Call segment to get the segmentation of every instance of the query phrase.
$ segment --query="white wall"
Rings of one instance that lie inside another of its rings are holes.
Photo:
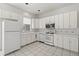
[[[47,13],[45,13],[38,16],[40,17],[46,17],[51,16],[62,13],[68,12],[74,10],[79,10],[79,4],[73,4],[75,5],[71,5],[61,8],[57,9],[53,11],[52,10]]]

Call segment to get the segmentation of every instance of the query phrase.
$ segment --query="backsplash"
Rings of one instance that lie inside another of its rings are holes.
[[[79,34],[79,29],[55,29],[55,33],[58,34]]]

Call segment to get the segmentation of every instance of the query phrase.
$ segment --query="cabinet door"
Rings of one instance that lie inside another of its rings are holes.
[[[2,36],[1,38],[2,34],[1,32],[2,32],[1,28],[2,30],[1,26],[2,28],[1,20],[0,22],[0,51],[2,48]]]
[[[0,17],[2,17],[2,10],[0,8]]]
[[[54,34],[54,45],[57,46],[58,46],[58,35]]]
[[[69,28],[69,13],[64,13],[64,28]]]
[[[55,17],[55,28],[59,28],[59,16],[57,14]]]
[[[69,46],[70,43],[69,42],[70,38],[66,36],[64,36],[63,44],[63,48],[68,49],[70,49],[70,44]]]
[[[21,36],[22,34],[21,39],[21,46],[26,45],[28,41],[28,39],[27,34],[22,33]]]
[[[46,21],[45,19],[45,24],[49,24],[50,22],[50,17],[45,17]]]
[[[78,52],[78,38],[74,38],[70,39],[70,49],[73,51]]]
[[[38,35],[34,33],[30,33],[29,36],[30,42],[33,42],[37,40],[38,39]],[[31,37],[30,38],[30,36],[31,36]]]
[[[71,13],[70,11],[70,28],[77,28],[77,12],[76,11],[72,11]]]
[[[63,21],[63,14],[60,14],[59,17],[59,28],[63,28],[63,24],[64,26]]]
[[[63,40],[62,35],[58,35],[58,45],[57,43],[58,47],[62,47],[60,48],[64,47],[62,46],[63,44]]]
[[[50,20],[50,23],[55,23],[55,21],[54,16],[51,16],[49,20]]]
[[[40,28],[45,28],[45,21],[47,21],[43,18],[41,19],[40,20]]]

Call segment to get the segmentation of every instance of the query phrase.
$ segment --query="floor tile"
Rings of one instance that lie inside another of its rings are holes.
[[[45,43],[36,42],[31,44],[30,44],[23,47],[19,50],[9,54],[6,56],[77,56],[78,54],[74,52],[69,51],[61,48],[55,47],[49,45],[43,44]]]

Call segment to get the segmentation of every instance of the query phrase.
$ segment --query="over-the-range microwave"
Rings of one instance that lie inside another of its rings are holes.
[[[45,25],[46,29],[50,29],[55,28],[55,23],[51,23],[53,24],[47,24]]]

